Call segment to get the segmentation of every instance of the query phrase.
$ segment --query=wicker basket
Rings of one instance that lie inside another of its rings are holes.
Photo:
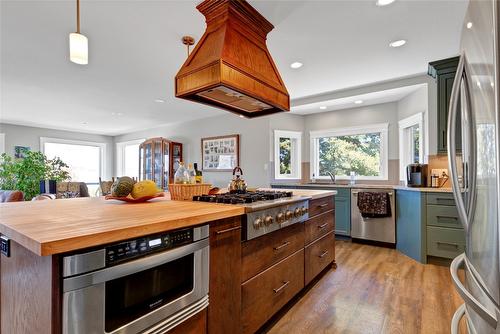
[[[211,188],[211,184],[174,184],[170,183],[169,186],[169,190],[172,200],[192,200],[193,196],[197,196],[207,194]]]

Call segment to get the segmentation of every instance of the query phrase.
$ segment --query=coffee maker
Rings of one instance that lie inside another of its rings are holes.
[[[427,187],[428,164],[421,164],[415,163],[417,164],[412,164],[408,165],[406,169],[407,177],[407,186],[410,187]]]

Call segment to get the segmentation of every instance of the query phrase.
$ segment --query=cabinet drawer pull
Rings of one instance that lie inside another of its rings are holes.
[[[317,206],[319,208],[323,208],[328,206],[330,204],[327,203],[322,204]]]
[[[323,224],[318,226],[319,229],[322,229],[329,225],[328,221],[327,223],[325,223]]]
[[[219,235],[233,231],[241,229],[241,226],[236,226],[238,227],[234,227],[218,231],[216,231],[216,234]]]
[[[283,285],[278,288],[274,289],[273,288],[274,293],[278,293],[288,286],[290,282],[291,281],[283,281]]]
[[[436,218],[441,219],[449,219],[458,220],[458,218],[457,217],[449,216],[437,215]]]
[[[440,245],[446,245],[453,246],[458,249],[459,247],[460,246],[456,243],[442,242],[440,242],[438,240],[437,244]]]
[[[328,251],[324,251],[320,256],[319,254],[319,258],[322,258],[326,256],[329,252]]]
[[[279,246],[274,247],[274,250],[277,251],[291,244],[289,243],[291,242],[287,241],[285,242]]]

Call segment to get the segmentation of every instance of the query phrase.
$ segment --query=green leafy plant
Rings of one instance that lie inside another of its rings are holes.
[[[58,182],[66,181],[70,179],[69,171],[68,170],[69,166],[58,158],[48,159],[42,152],[32,152],[30,151],[25,153],[25,158],[21,159],[14,159],[3,153],[0,160],[0,189],[7,190],[19,190],[23,192],[26,200],[30,200],[39,193],[39,185],[41,180],[54,180]]]

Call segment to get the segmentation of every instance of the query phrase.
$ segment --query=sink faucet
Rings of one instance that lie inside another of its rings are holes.
[[[333,174],[329,171],[327,171],[326,174],[329,175],[330,178],[333,184],[334,182],[335,184],[336,180],[335,175]]]

